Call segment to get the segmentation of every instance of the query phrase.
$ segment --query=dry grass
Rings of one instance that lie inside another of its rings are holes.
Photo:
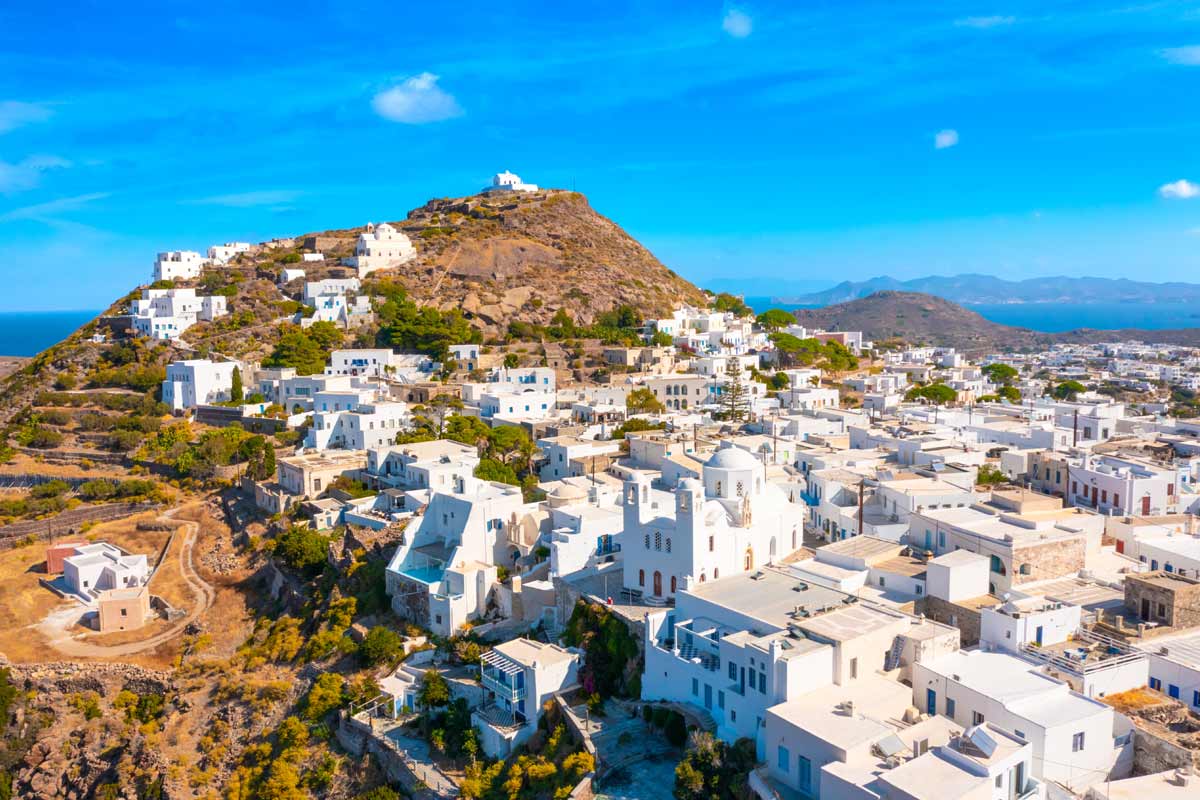
[[[1140,709],[1161,705],[1165,702],[1163,697],[1145,688],[1138,688],[1119,693],[1111,694],[1101,698],[1103,702],[1124,713],[1134,712]]]
[[[17,452],[10,462],[0,465],[0,475],[38,474],[59,477],[97,478],[101,477],[126,478],[131,477],[128,470],[119,465],[95,462],[93,466],[85,468],[78,464],[51,463],[37,457]]]
[[[26,627],[39,621],[55,609],[68,603],[39,584],[38,579],[45,576],[44,569],[45,547],[39,543],[0,552],[0,651],[14,661],[26,662],[47,659],[54,651],[48,651],[44,638],[38,632]]]

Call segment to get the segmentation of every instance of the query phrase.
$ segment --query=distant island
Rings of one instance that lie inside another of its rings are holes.
[[[1158,303],[1183,304],[1200,302],[1200,284],[1178,282],[1160,283],[1093,277],[1044,277],[1013,281],[983,274],[963,274],[954,276],[930,276],[903,281],[886,276],[875,277],[864,281],[846,281],[826,290],[799,295],[775,298],[778,302],[791,305],[822,306],[862,299],[880,291],[911,292],[931,295],[965,305],[1070,303],[1075,305],[1113,303],[1154,304]]]

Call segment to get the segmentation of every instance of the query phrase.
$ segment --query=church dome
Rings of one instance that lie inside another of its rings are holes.
[[[706,462],[705,466],[727,470],[745,470],[754,469],[762,465],[760,461],[744,449],[729,445],[718,450]]]
[[[550,491],[547,495],[547,499],[550,503],[551,507],[560,507],[583,501],[588,498],[588,494],[586,490],[570,484],[563,484]]]
[[[678,491],[690,493],[702,493],[704,490],[703,483],[697,479],[688,477],[681,480],[678,485]]]

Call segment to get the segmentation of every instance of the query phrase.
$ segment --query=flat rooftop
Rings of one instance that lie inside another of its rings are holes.
[[[1200,670],[1200,630],[1193,629],[1189,632],[1178,636],[1156,638],[1138,647],[1143,651],[1156,654],[1195,670]]]
[[[830,543],[819,548],[821,552],[838,554],[851,557],[862,558],[869,563],[876,557],[889,557],[903,548],[903,545],[875,537],[863,535],[865,536],[856,536]]]
[[[899,555],[892,558],[874,563],[873,568],[880,571],[901,575],[913,578],[925,578],[927,566],[923,560],[910,556]]]

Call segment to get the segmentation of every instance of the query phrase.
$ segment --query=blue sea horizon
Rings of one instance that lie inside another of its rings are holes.
[[[0,312],[0,356],[33,356],[66,338],[80,327],[98,316],[101,312],[97,310],[67,310],[63,311],[20,311]]]

